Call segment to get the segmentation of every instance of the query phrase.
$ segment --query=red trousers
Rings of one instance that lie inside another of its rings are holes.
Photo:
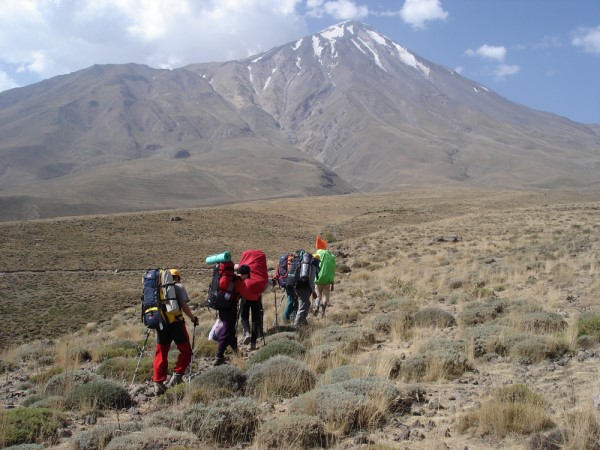
[[[168,375],[168,354],[173,340],[176,343],[179,353],[173,372],[181,374],[185,373],[191,361],[192,353],[188,332],[183,321],[166,325],[162,330],[157,330],[157,341],[153,365],[154,372],[153,377],[153,381],[158,382],[164,382]]]

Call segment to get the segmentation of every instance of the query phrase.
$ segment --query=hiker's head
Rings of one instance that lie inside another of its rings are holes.
[[[250,267],[247,265],[243,264],[238,267],[238,274],[243,277],[250,278]]]
[[[174,280],[180,280],[180,273],[178,269],[170,269],[170,272]]]

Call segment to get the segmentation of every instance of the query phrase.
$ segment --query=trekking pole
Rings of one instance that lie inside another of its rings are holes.
[[[273,287],[274,296],[275,310],[275,315],[274,320],[272,326],[278,327],[278,311],[277,298],[276,294],[277,290],[276,287]]]
[[[140,353],[134,373],[131,384],[132,387],[133,385],[139,369],[141,360],[148,340],[151,329],[148,329],[146,335],[145,340]]]
[[[191,357],[189,368],[188,384],[189,383],[191,383],[193,369],[194,349],[195,344],[196,328],[196,323],[194,323],[193,331],[193,335],[191,347],[192,352]]]
[[[264,329],[264,311],[262,301],[262,294],[259,298],[260,306],[260,330],[263,340],[263,345],[267,345],[266,344]]]

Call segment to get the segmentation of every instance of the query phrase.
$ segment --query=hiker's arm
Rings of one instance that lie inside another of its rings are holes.
[[[192,312],[187,302],[182,302],[180,306],[181,306],[182,311],[186,314],[195,325],[197,325],[198,321],[198,319]]]

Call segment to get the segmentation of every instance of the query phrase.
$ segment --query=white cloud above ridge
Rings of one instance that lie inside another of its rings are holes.
[[[600,55],[600,26],[593,28],[581,27],[577,29],[574,36],[571,41],[572,45],[582,50],[586,53]]]
[[[63,2],[52,0],[24,1],[0,0],[3,13],[0,17],[0,67],[4,67],[5,75],[29,73],[44,78],[81,69],[96,64],[137,62],[155,67],[174,67],[196,62],[219,61],[242,58],[266,50],[265,43],[279,44],[309,33],[307,24],[296,10],[301,0],[206,0],[202,2],[191,0],[96,0],[92,1],[78,0]]]
[[[330,16],[337,20],[361,19],[368,16],[370,12],[368,7],[363,5],[358,5],[354,0],[307,0],[307,15],[311,17],[322,18],[329,15]]]
[[[433,20],[444,20],[448,17],[448,13],[444,11],[439,0],[406,0],[398,14],[404,22],[416,29],[425,29],[425,22]]]
[[[511,76],[516,74],[521,71],[519,65],[513,65],[501,64],[495,68],[493,72],[493,78],[499,81],[505,80],[507,76]]]
[[[465,55],[470,56],[478,56],[483,58],[495,60],[501,62],[505,59],[506,55],[506,48],[502,46],[493,46],[485,44],[475,50],[471,49],[467,49],[465,52]]]

